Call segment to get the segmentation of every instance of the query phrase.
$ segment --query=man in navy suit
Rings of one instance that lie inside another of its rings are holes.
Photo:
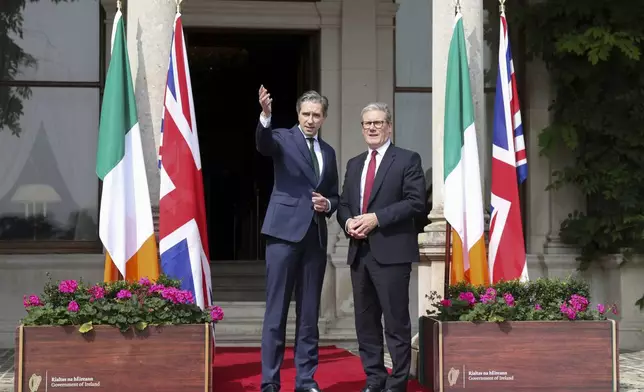
[[[290,129],[272,129],[270,124],[272,97],[262,85],[259,91],[259,100],[262,110],[256,133],[256,147],[261,154],[272,157],[274,168],[274,185],[261,232],[267,236],[266,255],[266,308],[263,325],[261,349],[262,363],[262,392],[276,392],[280,390],[280,368],[284,357],[286,320],[292,293],[295,289],[296,313],[296,332],[294,349],[296,372],[296,392],[320,392],[319,388],[314,379],[318,364],[318,344],[319,336],[318,323],[321,293],[326,264],[327,231],[326,218],[333,214],[339,204],[337,163],[334,149],[320,138],[318,132],[327,115],[328,100],[313,90],[303,94],[297,101],[298,124]]]
[[[409,285],[412,263],[419,261],[419,250],[415,220],[421,218],[425,208],[425,180],[419,154],[393,145],[391,139],[392,114],[385,103],[371,103],[362,110],[362,131],[368,150],[348,161],[337,218],[350,240],[348,263],[351,267],[351,276],[354,299],[355,319],[360,355],[367,381],[363,392],[405,392],[411,364],[411,324],[409,310]],[[385,335],[393,365],[391,375],[387,371],[384,364],[383,327],[380,320],[384,313]]]

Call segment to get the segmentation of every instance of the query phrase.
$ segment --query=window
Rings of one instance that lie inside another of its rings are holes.
[[[24,8],[2,2],[0,10],[8,22],[0,26],[0,60],[0,251],[4,253],[87,252],[102,250],[98,236],[99,181],[95,173],[96,145],[99,119],[103,66],[104,30],[102,26],[103,14],[99,0],[68,1],[33,0],[24,2]]]
[[[431,187],[432,147],[432,109],[431,105],[432,93],[431,85],[432,79],[432,55],[431,36],[432,4],[431,0],[395,0],[399,6],[396,17],[395,42],[395,97],[394,136],[395,142],[398,146],[418,152],[421,156],[423,168],[426,172],[427,186]]]

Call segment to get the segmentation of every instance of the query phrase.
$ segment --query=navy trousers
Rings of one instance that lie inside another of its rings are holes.
[[[303,240],[297,243],[285,241],[267,236],[266,257],[266,308],[263,325],[261,348],[262,372],[262,390],[268,385],[273,384],[279,388],[280,384],[280,368],[283,361],[285,345],[285,330],[289,304],[294,290],[296,305],[295,361],[296,373],[296,388],[310,388],[317,387],[314,377],[318,364],[318,347],[319,335],[318,324],[321,292],[326,266],[326,249],[321,247],[317,224],[312,222]]]

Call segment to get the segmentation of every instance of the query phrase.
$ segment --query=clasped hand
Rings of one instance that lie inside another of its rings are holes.
[[[349,219],[346,224],[346,230],[348,234],[354,238],[359,239],[364,239],[374,228],[378,226],[378,221],[377,216],[373,213],[369,213],[361,215]]]

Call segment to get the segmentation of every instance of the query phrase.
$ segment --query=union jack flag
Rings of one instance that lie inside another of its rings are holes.
[[[528,280],[528,276],[518,187],[527,177],[527,159],[517,86],[509,40],[507,19],[502,11],[500,20],[499,63],[494,110],[492,162],[491,204],[492,210],[490,227],[489,254],[490,281],[494,283],[503,280],[507,281],[515,279]]]
[[[181,18],[181,14],[177,13],[175,18],[165,94],[161,130],[161,143],[159,151],[160,185],[159,245],[162,271],[171,278],[180,279],[184,290],[190,290],[194,295],[195,303],[203,309],[208,308],[212,303],[212,292],[202,171],[189,68]]]

